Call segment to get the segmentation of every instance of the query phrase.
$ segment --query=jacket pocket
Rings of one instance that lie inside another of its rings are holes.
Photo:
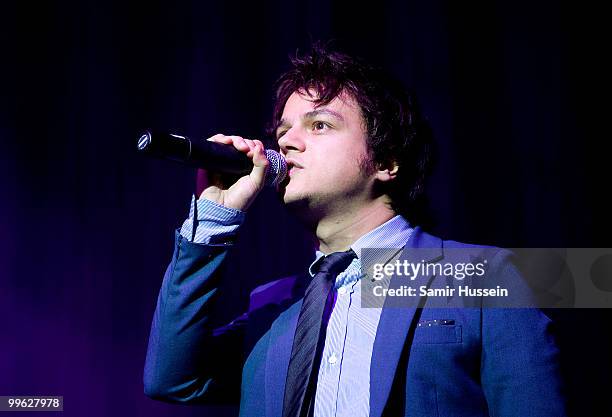
[[[421,325],[416,327],[413,344],[443,344],[462,343],[462,326],[453,324],[451,325],[431,324],[433,325]]]

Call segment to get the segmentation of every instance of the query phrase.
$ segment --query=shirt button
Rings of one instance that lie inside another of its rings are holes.
[[[340,287],[338,290],[338,292],[341,296],[342,295],[346,294],[347,290],[346,287]]]
[[[336,363],[337,361],[337,356],[336,358],[335,354],[333,354],[329,357],[328,362],[328,363],[332,365]]]

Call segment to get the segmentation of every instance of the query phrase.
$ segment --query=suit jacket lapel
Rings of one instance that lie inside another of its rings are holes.
[[[410,328],[415,316],[416,308],[400,307],[388,307],[391,303],[391,297],[387,297],[385,301],[376,333],[371,362],[370,373],[370,417],[380,417],[388,400],[400,357]],[[427,261],[442,258],[442,243],[440,239],[423,232],[420,227],[416,227],[408,241],[399,259],[417,263],[424,259]],[[419,248],[418,253],[411,249]],[[391,281],[393,286],[394,276]]]

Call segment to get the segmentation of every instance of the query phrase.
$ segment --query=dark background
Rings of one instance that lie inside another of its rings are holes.
[[[172,254],[173,232],[187,214],[190,196],[194,189],[194,170],[137,156],[134,143],[144,128],[154,127],[204,138],[218,132],[261,138],[272,107],[272,83],[288,66],[288,56],[318,39],[335,39],[337,46],[389,69],[417,92],[437,138],[440,159],[428,190],[434,223],[428,230],[445,238],[511,247],[611,247],[609,186],[607,69],[603,64],[609,50],[605,14],[593,5],[550,1],[418,1],[386,0],[364,5],[349,1],[315,2],[130,2],[77,0],[1,5],[0,201],[0,395],[64,395],[66,416],[230,416],[236,409],[175,406],[151,401],[142,394],[142,370],[150,322],[164,269]],[[304,234],[268,191],[251,209],[228,274],[228,289],[236,301],[224,313],[228,318],[245,307],[249,290],[260,282],[297,271],[312,257]],[[563,364],[573,416],[609,415],[611,313],[606,310],[568,310],[558,313]]]

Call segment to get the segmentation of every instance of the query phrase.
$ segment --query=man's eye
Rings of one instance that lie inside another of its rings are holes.
[[[327,123],[320,121],[315,121],[313,124],[313,128],[315,131],[318,130],[323,130],[329,127]]]

